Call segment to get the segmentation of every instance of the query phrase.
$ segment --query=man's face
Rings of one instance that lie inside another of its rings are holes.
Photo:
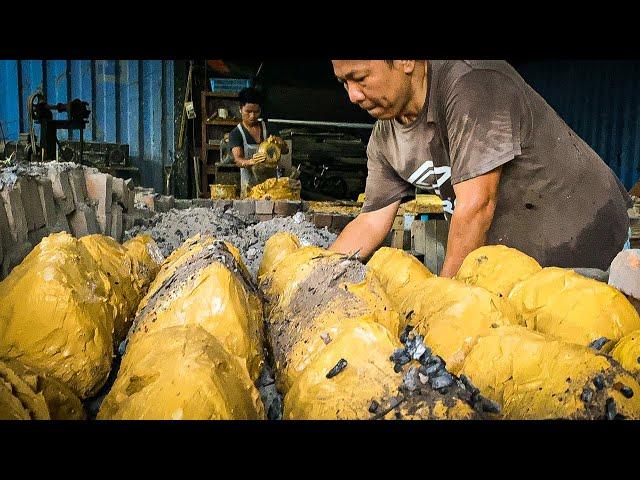
[[[332,60],[334,72],[338,81],[342,83],[348,94],[350,101],[364,109],[376,119],[388,119],[398,117],[408,102],[410,95],[410,75],[406,67],[397,61],[391,66],[383,60]]]
[[[240,108],[241,116],[242,114],[242,119],[246,124],[251,125],[257,123],[261,113],[261,107],[257,104],[247,103]]]

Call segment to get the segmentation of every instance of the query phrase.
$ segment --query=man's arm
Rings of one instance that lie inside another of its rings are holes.
[[[244,158],[244,148],[236,146],[232,148],[232,152],[234,159],[235,163],[240,167],[248,167],[254,165],[265,158],[265,155],[256,153],[251,159]]]
[[[491,225],[497,201],[501,166],[483,175],[458,183],[453,186],[456,196],[456,203],[449,230],[446,256],[440,276],[445,277],[451,277],[455,276],[463,261],[470,252],[484,245],[486,240],[486,234]]]
[[[359,257],[364,258],[368,258],[384,240],[386,236],[391,229],[396,214],[400,204],[400,200],[378,210],[368,212],[359,214],[355,219],[346,226],[329,249],[335,252],[346,254],[351,254],[360,249]]]

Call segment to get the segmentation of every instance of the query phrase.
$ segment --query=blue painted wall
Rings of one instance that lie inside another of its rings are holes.
[[[141,184],[162,191],[163,166],[172,163],[174,156],[174,62],[155,60],[144,61],[86,60],[0,60],[0,121],[6,137],[11,140],[17,140],[19,132],[28,132],[28,115],[26,104],[28,97],[37,90],[42,91],[49,103],[67,102],[75,97],[87,102],[92,112],[85,133],[85,140],[91,141],[129,144],[131,163],[140,169]],[[78,130],[68,132],[59,130],[59,139],[78,140]],[[65,114],[54,114],[64,118]]]
[[[539,61],[519,64],[516,68],[526,81],[546,100],[577,134],[591,146],[615,172],[629,190],[640,178],[638,168],[640,164],[640,61]]]

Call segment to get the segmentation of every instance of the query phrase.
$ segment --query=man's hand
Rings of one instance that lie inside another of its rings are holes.
[[[244,167],[244,168],[254,166],[261,163],[266,161],[266,155],[263,153],[256,153],[249,159],[243,160],[245,159],[240,159],[235,163],[239,163],[239,166]]]
[[[366,260],[378,247],[384,240],[391,228],[400,203],[399,200],[388,206],[372,212],[362,213],[346,226],[336,240],[329,248],[332,251],[345,254],[353,254],[359,250],[359,257]]]
[[[456,275],[463,261],[470,252],[484,245],[486,240],[486,234],[492,223],[498,196],[498,190],[501,171],[501,166],[483,175],[454,185],[454,189],[456,196],[456,203],[450,226],[447,245],[447,253],[440,276],[445,277],[452,277]]]

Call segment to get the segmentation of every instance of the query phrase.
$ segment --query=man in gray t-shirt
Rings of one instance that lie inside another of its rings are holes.
[[[406,60],[352,61],[333,61],[334,73],[344,85],[350,99],[377,119],[368,146],[368,174],[362,213],[346,227],[330,249],[348,254],[359,249],[366,258],[380,245],[389,231],[401,200],[414,193],[416,187],[441,197],[451,220],[446,256],[441,276],[453,277],[468,253],[485,244],[503,244],[520,250],[535,258],[542,266],[591,267],[606,270],[627,239],[629,224],[627,209],[632,205],[630,197],[613,172],[591,148],[573,132],[548,104],[505,61],[426,61]]]

